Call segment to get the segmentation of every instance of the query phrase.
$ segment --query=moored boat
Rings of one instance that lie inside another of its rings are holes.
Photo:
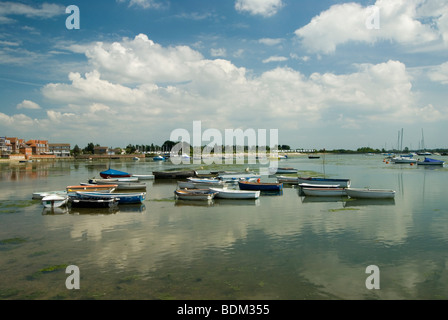
[[[231,199],[258,199],[260,195],[260,190],[239,190],[227,189],[211,188],[209,189],[217,193],[214,198]]]
[[[146,196],[146,192],[128,193],[109,193],[91,192],[77,191],[77,192],[70,194],[70,198],[75,199],[85,199],[89,200],[102,199],[111,199],[116,198],[119,204],[128,204],[141,203],[145,200]]]
[[[174,191],[176,198],[180,199],[181,200],[212,200],[217,193],[209,190],[205,191],[201,190],[201,192],[196,191],[194,190],[178,189]]]
[[[153,180],[155,178],[153,174],[149,174],[143,175],[145,174],[133,174],[132,176],[133,178],[137,178],[139,181],[142,180]]]
[[[306,196],[321,196],[325,197],[332,196],[345,196],[347,195],[345,189],[346,188],[335,188],[329,187],[331,188],[319,187],[321,188],[316,187],[308,188],[309,187],[305,187],[301,189]]]
[[[88,191],[107,192],[112,192],[119,186],[116,184],[106,184],[102,185],[90,184],[83,184],[79,185],[67,186],[66,189],[67,192],[84,191]]]
[[[271,167],[268,169],[270,174],[293,174],[298,172],[298,169],[297,169],[290,167],[281,167],[279,168],[275,167]]]
[[[350,187],[351,182],[350,179],[336,179],[328,178],[308,177],[298,177],[298,182],[299,184],[303,183],[318,184],[329,184],[333,185],[337,184],[341,187],[345,188]]]
[[[443,167],[444,161],[430,158],[426,157],[425,158],[423,161],[419,161],[418,160],[417,165],[431,165],[429,166],[438,165],[442,165]]]
[[[185,179],[189,177],[195,177],[197,173],[193,170],[185,170],[183,171],[154,171],[153,174],[156,180],[157,179]]]
[[[394,157],[390,160],[394,163],[399,164],[403,163],[406,164],[411,164],[417,163],[417,160],[410,157],[402,156],[398,156],[400,157]]]
[[[108,178],[118,178],[131,177],[131,174],[126,172],[116,170],[109,168],[110,169],[100,172],[100,176],[103,178],[107,179]]]
[[[283,190],[283,183],[274,182],[270,183],[262,182],[243,181],[239,181],[238,183],[240,190],[250,190],[271,191],[279,191]]]
[[[372,199],[391,199],[395,197],[395,191],[393,190],[385,189],[381,189],[359,188],[346,188],[345,190],[347,194],[350,198]]]
[[[49,191],[37,192],[33,192],[32,197],[33,200],[41,200],[45,197],[51,195],[67,196],[67,191],[65,190],[59,190],[55,191]]]
[[[45,208],[56,208],[67,205],[68,201],[68,196],[64,196],[55,194],[49,194],[51,195],[44,196],[42,199],[42,203]]]

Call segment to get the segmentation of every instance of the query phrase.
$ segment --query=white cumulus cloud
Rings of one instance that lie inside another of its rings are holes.
[[[265,17],[269,17],[275,15],[283,6],[282,0],[237,0],[235,3],[235,9],[239,12],[247,12],[253,15],[260,15]]]

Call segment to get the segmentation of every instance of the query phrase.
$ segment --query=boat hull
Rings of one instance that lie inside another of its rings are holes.
[[[42,198],[42,203],[45,208],[56,208],[61,207],[67,205],[68,201],[68,197],[66,196],[61,196],[53,194],[54,195],[49,195]]]
[[[391,199],[395,197],[395,191],[393,190],[377,189],[361,189],[347,188],[346,191],[347,195],[351,198],[366,199]]]
[[[253,190],[255,191],[247,190],[228,190],[215,188],[211,188],[209,189],[213,191],[218,193],[215,196],[215,198],[228,199],[258,199],[260,195],[260,190]]]
[[[309,188],[306,187],[301,189],[306,196],[319,196],[323,197],[346,196],[347,194],[344,188],[313,188],[315,187]]]
[[[204,200],[206,201],[211,200],[215,197],[216,193],[209,190],[205,191],[197,192],[198,191],[181,190],[177,190],[174,192],[177,199],[184,200]]]
[[[298,177],[298,182],[299,184],[304,183],[314,184],[329,185],[338,185],[341,187],[345,188],[350,187],[351,182],[350,179],[340,179],[322,178],[312,177],[306,178],[302,177]]]
[[[87,192],[83,192],[77,191],[75,194],[71,195],[71,198],[76,199],[92,200],[105,199],[111,199],[116,198],[119,204],[132,204],[141,203],[145,200],[146,196],[146,192],[132,193],[109,193]]]
[[[240,190],[250,190],[269,191],[279,191],[283,190],[283,183],[266,183],[256,182],[240,181],[238,182]]]
[[[82,208],[108,208],[113,207],[118,205],[118,200],[115,198],[112,198],[108,199],[70,199],[70,203],[71,207]]]

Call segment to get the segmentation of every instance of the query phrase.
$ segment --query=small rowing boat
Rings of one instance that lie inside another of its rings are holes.
[[[395,197],[395,190],[381,189],[357,188],[347,188],[346,191],[347,195],[351,198],[373,199],[390,199]]]

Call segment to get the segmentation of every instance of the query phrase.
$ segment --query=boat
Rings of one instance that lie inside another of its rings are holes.
[[[116,184],[106,184],[102,185],[92,184],[80,184],[82,185],[67,186],[66,189],[67,192],[84,191],[89,191],[108,192],[113,192],[119,186]]]
[[[277,180],[280,184],[281,183],[293,185],[297,185],[298,183],[298,178],[296,177],[278,176],[277,175]]]
[[[117,198],[97,199],[88,199],[74,198],[70,198],[69,204],[70,202],[71,207],[82,208],[109,208],[114,207],[118,205],[118,200]]]
[[[426,157],[425,158],[423,161],[419,161],[418,160],[417,165],[443,165],[444,163],[444,161],[430,158]]]
[[[214,198],[231,199],[258,199],[260,195],[261,192],[258,190],[240,190],[228,189],[210,188],[211,191],[217,192],[217,193]]]
[[[193,189],[197,189],[214,187],[221,188],[225,187],[226,182],[222,181],[223,180],[209,179],[186,179],[189,181],[178,181],[178,187],[181,189],[188,188]]]
[[[350,198],[374,199],[391,199],[395,197],[395,190],[381,189],[359,188],[346,188],[345,190],[347,194]]]
[[[70,194],[70,198],[75,199],[95,200],[100,199],[111,199],[116,198],[119,204],[128,204],[141,203],[145,200],[146,196],[146,192],[128,193],[109,193],[93,192],[78,191]]]
[[[67,205],[68,201],[68,196],[64,196],[56,194],[49,194],[51,195],[44,196],[41,201],[42,201],[43,206],[46,208],[56,208]]]
[[[399,163],[397,164],[403,163],[408,164],[413,163],[417,163],[417,160],[410,157],[404,156],[400,156],[398,157],[394,157],[390,160],[394,163]]]
[[[156,161],[165,161],[166,159],[166,158],[160,155],[158,156],[153,157],[153,160]]]
[[[293,174],[298,172],[298,169],[293,168],[289,167],[278,168],[276,167],[269,167],[269,173],[272,174]]]
[[[181,200],[212,200],[217,193],[209,190],[205,191],[199,191],[201,192],[196,191],[192,191],[187,189],[176,189],[174,193],[177,198]]]
[[[100,172],[100,176],[103,178],[107,179],[108,178],[116,178],[131,177],[131,174],[126,172],[116,170],[109,168],[110,169]]]
[[[338,184],[327,184],[329,185],[323,184],[314,184],[304,183],[300,183],[298,186],[301,188],[340,188],[342,187]]]
[[[185,179],[189,177],[195,177],[197,173],[193,170],[186,170],[184,171],[154,171],[153,174],[156,180],[157,179]]]
[[[123,180],[119,179],[90,179],[89,182],[90,184],[105,185],[110,184],[112,183],[117,185],[116,190],[142,190],[146,189],[146,183],[140,182],[138,182],[138,178],[132,178],[136,180]]]
[[[308,158],[311,159],[318,159],[321,157],[319,156],[309,155]]]
[[[41,200],[45,197],[51,195],[67,196],[67,191],[65,190],[59,190],[55,191],[47,191],[37,192],[33,192],[32,197],[33,200]]]
[[[238,183],[240,190],[250,190],[271,191],[281,191],[283,188],[283,183],[274,182],[272,183],[262,182],[242,181],[238,181]]]
[[[323,187],[317,188],[319,187],[303,187],[302,189],[303,193],[307,196],[325,196],[323,197],[332,196],[345,196],[347,195],[345,189],[346,188],[335,188],[331,187],[327,188]]]
[[[153,180],[155,178],[154,175],[150,174],[145,175],[141,174],[133,174],[132,176],[133,178],[137,178],[139,181],[142,180]]]
[[[217,178],[223,181],[228,182],[236,182],[240,180],[244,180],[257,179],[261,178],[261,175],[251,172],[220,172]]]
[[[350,179],[335,179],[329,178],[309,177],[298,177],[298,182],[299,184],[303,183],[318,184],[329,184],[333,185],[337,184],[341,187],[350,187],[351,182]]]

